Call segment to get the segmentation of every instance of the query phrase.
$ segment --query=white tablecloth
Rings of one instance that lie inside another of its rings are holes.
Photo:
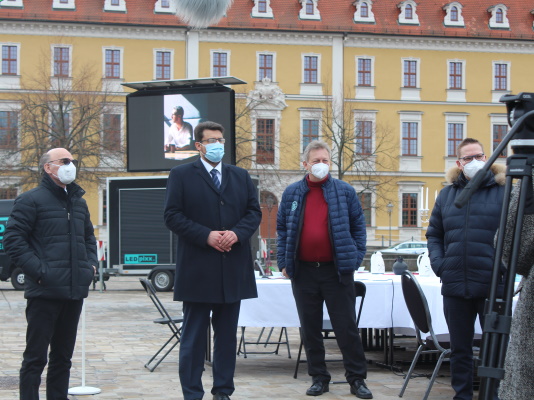
[[[389,274],[378,275],[367,273],[355,273],[355,279],[366,283],[367,290],[359,326],[365,328],[415,328],[405,304],[402,292],[400,276]],[[300,326],[290,280],[284,279],[263,279],[256,279],[258,290],[258,298],[242,300],[238,326],[265,327],[296,327]],[[435,333],[447,333],[448,330],[443,312],[443,299],[441,293],[441,283],[437,277],[416,277],[426,296]],[[328,319],[327,311],[324,307],[324,319]],[[479,333],[481,327],[477,326],[477,330]]]

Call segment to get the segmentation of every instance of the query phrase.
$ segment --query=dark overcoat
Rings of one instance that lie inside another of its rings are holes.
[[[175,167],[171,170],[167,184],[164,218],[167,227],[178,236],[176,272],[174,290],[174,300],[181,301],[212,303],[232,303],[243,299],[257,297],[250,240],[261,222],[261,211],[258,200],[257,191],[247,171],[235,166],[222,164],[222,183],[220,191],[216,188],[209,174],[200,159],[193,162]],[[207,244],[208,235],[213,231],[231,230],[237,235],[238,240],[229,252],[219,252]]]

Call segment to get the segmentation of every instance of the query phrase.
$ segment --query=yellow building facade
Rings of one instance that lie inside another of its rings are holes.
[[[71,14],[54,6],[54,0],[35,2],[16,0],[23,7],[1,5],[2,72],[0,79],[0,136],[4,150],[14,144],[6,140],[8,120],[17,109],[17,97],[42,61],[54,76],[54,48],[65,49],[68,65],[67,78],[73,78],[79,66],[92,66],[94,79],[105,83],[120,121],[120,142],[123,149],[127,145],[125,98],[130,91],[120,84],[127,82],[184,79],[217,76],[235,76],[248,84],[234,87],[238,111],[251,107],[237,123],[245,157],[240,164],[259,177],[264,217],[261,236],[274,238],[276,204],[287,185],[305,176],[300,160],[304,145],[315,137],[331,143],[335,155],[345,145],[344,166],[331,166],[334,177],[341,173],[360,195],[368,224],[368,245],[380,247],[407,239],[424,240],[426,226],[421,209],[433,207],[435,194],[445,185],[445,172],[456,164],[455,147],[466,136],[480,140],[488,157],[507,131],[506,107],[498,101],[503,94],[533,92],[534,45],[530,9],[516,0],[500,5],[508,23],[490,22],[496,12],[485,1],[433,2],[435,9],[416,7],[417,25],[405,17],[405,7],[367,2],[373,12],[374,22],[362,16],[364,1],[311,1],[310,15],[301,11],[308,2],[293,1],[288,12],[286,1],[267,1],[267,12],[258,12],[261,1],[236,1],[220,23],[206,29],[191,29],[180,22],[162,1],[120,0],[118,8],[94,7],[69,0]],[[100,241],[107,238],[104,214],[105,177],[129,175],[124,164],[117,168],[100,167],[101,182],[82,182]],[[27,189],[18,187],[20,171],[2,172],[0,185],[6,196]],[[466,22],[451,21],[450,7],[455,7]],[[334,7],[351,12],[341,19]],[[274,208],[267,209],[266,198],[275,198]],[[469,16],[477,19],[479,25],[469,23]],[[408,0],[398,4],[405,6],[416,4]],[[384,25],[389,20],[394,29]]]

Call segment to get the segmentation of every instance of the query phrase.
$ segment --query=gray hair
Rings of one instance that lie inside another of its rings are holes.
[[[44,165],[48,163],[49,162],[51,157],[48,151],[41,156],[39,163],[39,170],[41,174],[44,174]]]
[[[327,150],[330,159],[331,157],[331,150],[328,144],[322,141],[316,140],[314,140],[308,144],[304,151],[302,155],[302,161],[306,161],[307,162],[309,158],[309,153],[313,150],[323,149]]]

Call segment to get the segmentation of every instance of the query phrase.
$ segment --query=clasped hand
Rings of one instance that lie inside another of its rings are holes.
[[[207,240],[208,245],[221,252],[230,252],[232,245],[238,241],[237,235],[232,231],[226,231],[211,231],[208,237],[208,242]]]

